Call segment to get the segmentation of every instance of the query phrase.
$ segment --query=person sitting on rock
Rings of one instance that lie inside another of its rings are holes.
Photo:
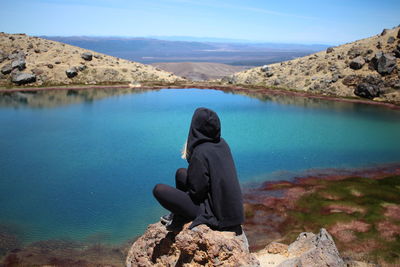
[[[168,231],[179,232],[185,223],[192,221],[190,229],[201,224],[207,224],[211,229],[223,231],[231,231],[241,234],[241,225],[244,221],[243,204],[241,191],[233,158],[229,146],[221,136],[221,128],[219,116],[212,110],[205,108],[197,108],[193,115],[187,141],[185,145],[182,157],[186,159],[189,164],[187,169],[181,168],[176,171],[176,188],[163,184],[157,184],[153,190],[153,194],[160,204],[172,213],[161,217],[161,222],[166,224]]]

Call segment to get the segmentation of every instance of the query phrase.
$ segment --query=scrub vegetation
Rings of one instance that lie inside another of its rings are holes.
[[[269,209],[269,213],[280,217],[273,229],[279,232],[278,241],[289,244],[302,232],[318,232],[320,228],[325,228],[331,233],[342,256],[356,260],[371,261],[384,266],[397,266],[400,262],[400,175],[393,175],[378,179],[358,177],[351,177],[336,179],[321,179],[311,178],[300,179],[292,183],[285,182],[266,185],[261,191],[267,192],[280,191],[284,190],[283,197],[264,197],[260,202],[265,204],[256,203],[252,198],[252,204],[246,203],[246,214],[249,228],[257,228],[257,214],[262,214],[262,210]],[[259,242],[260,236],[254,241]],[[251,243],[255,239],[249,238]]]

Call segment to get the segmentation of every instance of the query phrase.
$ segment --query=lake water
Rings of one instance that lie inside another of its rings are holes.
[[[196,107],[204,106],[213,109],[219,114],[222,125],[222,135],[230,145],[242,185],[260,181],[278,179],[289,179],[291,174],[311,169],[368,167],[391,162],[400,162],[400,112],[370,105],[334,102],[296,97],[282,96],[258,98],[212,90],[186,89],[165,89],[165,90],[123,94],[108,97],[100,92],[79,92],[73,91],[43,94],[44,102],[38,95],[28,95],[28,100],[2,100],[0,107],[0,227],[15,230],[22,242],[48,239],[67,238],[84,241],[96,239],[102,242],[118,243],[142,233],[149,223],[157,221],[165,212],[152,197],[152,188],[157,183],[174,184],[174,173],[177,168],[187,166],[186,161],[180,159],[180,150],[186,138],[192,114]]]

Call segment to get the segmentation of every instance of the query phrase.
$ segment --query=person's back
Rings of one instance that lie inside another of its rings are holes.
[[[220,137],[221,133],[220,121],[218,115],[212,110],[205,108],[198,108],[193,115],[189,131],[186,148],[186,158],[189,164],[188,169],[178,169],[176,176],[176,188],[161,184],[156,185],[153,191],[154,195],[163,206],[174,214],[174,219],[179,218],[183,218],[187,220],[194,220],[190,227],[202,224],[206,224],[214,229],[223,230],[232,230],[237,232],[244,220],[242,197],[234,163],[229,146],[224,139]]]
[[[204,164],[206,174],[209,178],[209,188],[208,193],[204,201],[204,209],[202,215],[198,217],[194,220],[193,225],[204,223],[210,226],[218,229],[222,229],[233,226],[242,224],[244,220],[243,211],[242,195],[237,177],[236,170],[229,146],[222,137],[217,143],[210,142],[203,143],[195,148],[191,160],[195,158]],[[189,185],[191,182],[191,169],[189,165],[188,176]],[[211,211],[213,216],[207,216]],[[218,221],[214,222],[214,216]]]

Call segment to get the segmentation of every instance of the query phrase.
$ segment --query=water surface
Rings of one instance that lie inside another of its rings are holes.
[[[287,96],[265,97],[261,100],[253,97],[224,93],[220,91],[192,89],[161,90],[108,96],[101,91],[66,91],[1,99],[0,117],[0,225],[17,230],[19,240],[26,242],[48,239],[67,238],[83,241],[97,239],[103,242],[118,243],[142,233],[149,223],[156,221],[165,212],[152,197],[151,190],[156,183],[174,184],[174,173],[177,168],[188,166],[180,157],[180,150],[186,138],[192,114],[196,107],[204,106],[213,109],[219,114],[222,124],[222,135],[231,146],[242,186],[255,181],[289,178],[288,174],[310,169],[370,167],[381,164],[400,161],[400,112],[370,105],[336,102]]]

